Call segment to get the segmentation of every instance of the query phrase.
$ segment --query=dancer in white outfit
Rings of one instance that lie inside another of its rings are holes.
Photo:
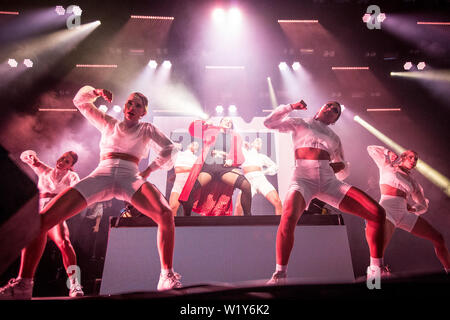
[[[50,167],[39,159],[35,151],[31,150],[27,150],[21,154],[20,159],[27,164],[28,164],[38,177],[39,201],[39,211],[42,211],[45,206],[57,195],[69,187],[74,185],[80,180],[78,174],[72,170],[78,159],[78,155],[72,151],[66,152],[57,159],[55,168]],[[70,266],[77,266],[77,258],[70,239],[69,227],[65,221],[62,221],[47,231],[47,235],[56,245],[60,251],[65,269],[69,278],[70,282],[69,296],[74,297],[84,295],[77,275],[71,272]],[[22,278],[22,271],[25,267],[24,263],[24,259],[21,259],[21,264],[18,278],[10,280],[11,284],[17,282],[28,286],[32,285],[33,280],[28,278]],[[8,295],[7,289],[0,291],[0,297],[4,295]],[[23,258],[24,251],[21,252]]]
[[[281,215],[282,211],[282,204],[278,194],[275,188],[267,179],[264,175],[276,175],[278,168],[277,164],[270,159],[267,155],[260,153],[262,145],[262,138],[256,138],[251,144],[245,143],[242,149],[245,159],[244,163],[241,166],[247,180],[250,182],[251,186],[252,198],[259,192],[274,206],[276,215]],[[236,215],[242,215],[243,211],[240,202],[240,194],[239,192],[236,208]]]
[[[267,118],[264,123],[266,127],[284,132],[291,132],[295,150],[296,166],[291,183],[283,205],[283,211],[277,234],[276,247],[276,270],[268,284],[282,283],[287,275],[287,266],[294,243],[294,231],[300,217],[309,204],[312,198],[317,198],[345,212],[354,214],[368,220],[367,227],[368,242],[372,264],[382,265],[385,216],[384,209],[372,198],[359,189],[337,179],[334,173],[338,173],[341,179],[345,177],[347,165],[344,161],[342,147],[339,137],[328,127],[340,118],[341,109],[340,104],[332,101],[325,104],[317,113],[313,119],[290,118],[286,116],[293,110],[306,110],[306,104],[302,101],[294,104],[278,106]]]
[[[395,153],[388,149],[380,146],[368,146],[367,150],[379,169],[381,198],[380,203],[386,211],[386,222],[384,248],[386,249],[396,228],[400,228],[414,235],[432,241],[436,255],[448,274],[450,267],[450,255],[445,243],[443,236],[420,215],[427,211],[429,201],[425,198],[422,186],[411,176],[411,170],[416,166],[418,158],[417,153],[409,149],[400,155],[400,160]]]
[[[150,123],[139,121],[147,112],[148,102],[146,97],[140,93],[131,93],[124,107],[124,120],[120,121],[98,110],[93,103],[100,95],[111,103],[112,99],[112,92],[104,89],[95,89],[90,86],[83,86],[75,96],[74,103],[79,110],[102,134],[100,144],[100,162],[98,167],[88,176],[75,185],[59,194],[42,212],[41,235],[26,248],[23,259],[25,265],[23,272],[26,278],[33,278],[38,263],[45,245],[44,236],[48,230],[58,223],[75,215],[93,203],[109,200],[113,198],[129,202],[141,212],[155,221],[158,226],[157,242],[161,265],[161,272],[157,288],[160,290],[181,287],[180,276],[174,272],[172,268],[174,244],[174,219],[168,202],[156,187],[145,180],[151,172],[161,167],[170,168],[172,158],[176,149],[173,143],[158,129]],[[150,147],[160,154],[144,171],[139,172],[138,165],[140,159],[147,157]],[[22,290],[16,285],[7,289],[16,297],[22,294],[22,299],[31,299],[31,292]]]
[[[199,146],[198,142],[194,141],[195,142],[190,143],[185,151],[181,151],[176,154],[176,159],[174,163],[174,169],[176,174],[174,183],[171,192],[169,199],[169,203],[174,216],[176,216],[180,204],[178,200],[182,190],[187,180],[192,167],[197,159],[197,155],[194,154],[198,151]]]

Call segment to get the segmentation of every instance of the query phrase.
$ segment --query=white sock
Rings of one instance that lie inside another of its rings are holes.
[[[289,266],[285,265],[282,265],[276,264],[276,270],[274,271],[279,272],[287,273],[287,267]]]
[[[71,274],[73,275],[69,276],[70,283],[74,285],[79,284],[80,284],[78,280],[78,276],[77,278],[76,274]]]
[[[370,257],[370,264],[371,266],[375,266],[379,267],[383,266],[384,262],[383,260],[385,259],[381,258],[376,258]]]
[[[161,274],[164,276],[166,276],[170,273],[174,273],[174,272],[173,268],[169,268],[171,269],[161,269]]]

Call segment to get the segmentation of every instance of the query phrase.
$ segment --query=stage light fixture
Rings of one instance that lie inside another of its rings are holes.
[[[99,110],[105,113],[108,111],[108,107],[105,105],[100,105],[98,108]]]
[[[280,62],[279,65],[279,69],[282,71],[284,71],[288,69],[288,66],[286,62]]]
[[[33,67],[33,63],[31,59],[25,59],[23,62],[26,67],[29,68]]]
[[[148,64],[149,67],[153,69],[157,69],[156,68],[158,64],[155,60],[150,60]]]
[[[382,22],[386,19],[386,14],[384,13],[380,13],[377,17],[377,21],[381,23]]]
[[[82,10],[79,6],[75,5],[72,8],[72,13],[77,16],[81,16],[82,12]]]
[[[422,70],[426,67],[426,63],[424,62],[419,62],[417,66],[418,71],[419,70]]]
[[[403,67],[404,67],[404,70],[409,70],[411,69],[413,65],[412,63],[408,61],[408,62],[405,63]]]
[[[369,22],[371,18],[371,14],[367,13],[363,15],[362,19],[364,23],[365,23]]]
[[[235,113],[237,110],[237,109],[236,105],[229,105],[228,111],[231,113]]]
[[[220,24],[224,23],[225,19],[226,19],[226,15],[224,9],[220,8],[217,8],[213,10],[212,17],[214,22],[218,24]]]
[[[16,68],[18,65],[17,61],[14,59],[10,58],[9,60],[8,58],[8,65],[13,68]]]
[[[228,12],[228,19],[230,23],[234,24],[238,24],[242,19],[242,15],[239,9],[235,8],[231,8]]]
[[[117,113],[119,113],[123,110],[122,109],[119,105],[114,105],[113,107],[113,111]]]
[[[292,65],[293,70],[299,70],[300,68],[300,63],[298,62],[294,62]]]
[[[223,107],[222,105],[217,105],[215,109],[217,111],[215,112],[219,114],[223,113],[224,108]]]
[[[66,10],[65,10],[63,6],[58,5],[57,7],[56,5],[55,12],[59,15],[65,15]]]
[[[167,69],[170,69],[172,65],[170,61],[169,60],[165,60],[162,64],[163,67]]]

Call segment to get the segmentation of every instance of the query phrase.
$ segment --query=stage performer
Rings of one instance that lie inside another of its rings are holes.
[[[120,121],[98,110],[93,103],[100,95],[110,103],[112,99],[112,93],[104,89],[95,89],[90,86],[84,86],[78,92],[73,101],[75,105],[84,117],[101,132],[100,151],[100,161],[98,166],[92,173],[72,187],[67,189],[54,198],[43,210],[41,216],[41,234],[24,250],[22,273],[19,277],[32,279],[44,249],[45,241],[45,233],[55,225],[75,215],[92,203],[104,201],[114,198],[129,202],[141,212],[155,221],[158,225],[157,242],[161,265],[161,272],[157,288],[159,290],[181,287],[180,276],[174,272],[172,267],[174,244],[174,218],[168,202],[157,188],[146,180],[150,173],[159,168],[171,168],[173,153],[177,150],[172,142],[158,129],[153,124],[139,121],[147,113],[148,101],[143,94],[135,92],[128,97],[123,110],[124,120]],[[7,286],[3,291],[9,293],[9,298],[19,297],[23,299],[31,299],[31,291],[23,293],[19,282]],[[147,157],[150,148],[159,153],[158,157],[143,171],[139,173],[138,166],[140,159]],[[1,298],[8,298],[5,293]]]
[[[238,167],[243,163],[244,159],[242,152],[242,138],[234,131],[232,119],[228,117],[223,117],[218,126],[214,126],[205,121],[199,120],[192,122],[188,130],[192,136],[202,139],[203,143],[201,154],[194,165],[180,196],[179,201],[183,204],[184,215],[190,216],[191,210],[202,215],[209,216],[232,215],[232,196],[235,188],[239,188],[242,192],[242,199],[241,199],[244,215],[251,215],[251,186],[248,180],[238,171]]]
[[[185,151],[181,151],[177,153],[175,163],[174,161],[175,180],[169,198],[169,202],[173,215],[176,216],[180,203],[178,200],[184,186],[188,178],[190,172],[193,166],[197,159],[197,153],[199,146],[198,142],[194,141],[190,143]]]
[[[371,265],[375,265],[381,268],[383,264],[383,244],[385,217],[384,209],[372,198],[359,189],[340,180],[345,178],[348,174],[348,164],[344,162],[343,151],[340,139],[328,126],[337,122],[341,114],[341,105],[337,102],[331,101],[323,105],[313,118],[307,119],[286,117],[292,110],[306,110],[306,103],[302,101],[293,104],[281,105],[274,110],[264,121],[265,126],[270,129],[276,129],[282,132],[291,132],[295,149],[294,153],[296,165],[289,189],[283,204],[283,211],[277,233],[276,246],[276,270],[267,284],[282,284],[286,281],[288,261],[294,244],[294,231],[300,217],[309,204],[312,198],[316,198],[344,212],[351,213],[368,220],[367,227],[368,243],[370,251]]]
[[[425,219],[420,216],[427,211],[429,200],[425,198],[422,186],[411,176],[411,172],[416,166],[418,159],[418,154],[412,150],[408,150],[402,153],[399,158],[395,152],[381,146],[368,146],[367,151],[378,167],[380,177],[379,181],[381,194],[380,204],[386,211],[386,219],[384,249],[385,250],[389,243],[396,228],[400,228],[418,237],[426,239],[432,242],[437,257],[448,274],[450,270],[450,255],[445,243],[443,236]]]
[[[57,159],[55,167],[53,168],[41,161],[34,150],[27,150],[21,154],[20,159],[28,165],[35,173],[38,177],[39,201],[39,210],[42,211],[45,206],[56,196],[67,188],[77,183],[80,179],[77,173],[73,171],[73,167],[78,160],[78,156],[75,152],[71,151],[66,152]],[[77,265],[77,258],[74,249],[70,240],[70,233],[66,221],[62,221],[47,231],[47,235],[56,245],[60,251],[65,269],[68,276],[70,285],[69,292],[70,297],[84,296],[79,280],[79,277],[71,271],[69,267]],[[18,283],[25,288],[32,288],[33,279],[21,277],[23,267],[25,267],[23,258],[21,264],[18,278],[10,280],[9,284]],[[8,293],[5,291],[0,291],[0,296]],[[25,251],[22,250],[22,258]]]
[[[262,138],[257,138],[250,144],[245,142],[242,150],[245,158],[244,162],[242,165],[242,169],[246,178],[251,183],[252,198],[259,192],[274,206],[276,215],[281,215],[282,211],[282,204],[277,191],[271,183],[267,179],[264,175],[274,175],[277,173],[278,167],[276,163],[271,160],[268,156],[260,152],[262,145]],[[242,211],[242,207],[240,204],[240,198],[241,194],[239,194],[237,202],[236,211],[238,216]]]

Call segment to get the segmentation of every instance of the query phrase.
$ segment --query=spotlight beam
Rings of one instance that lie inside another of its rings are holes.
[[[450,70],[433,70],[431,71],[424,71],[402,72],[392,72],[389,74],[393,77],[401,77],[417,79],[422,79],[426,80],[439,81],[450,82]]]
[[[267,77],[267,79],[269,94],[270,98],[272,107],[275,108],[279,105],[278,104],[276,96],[275,91],[272,84],[271,79],[270,77]]]
[[[419,159],[416,166],[417,171],[418,171],[426,178],[441,189],[446,195],[450,197],[450,180],[436,170],[420,159]],[[393,149],[396,153],[400,154],[406,150],[406,149],[401,146],[375,128],[358,116],[354,116],[354,120],[366,129],[384,143]]]

